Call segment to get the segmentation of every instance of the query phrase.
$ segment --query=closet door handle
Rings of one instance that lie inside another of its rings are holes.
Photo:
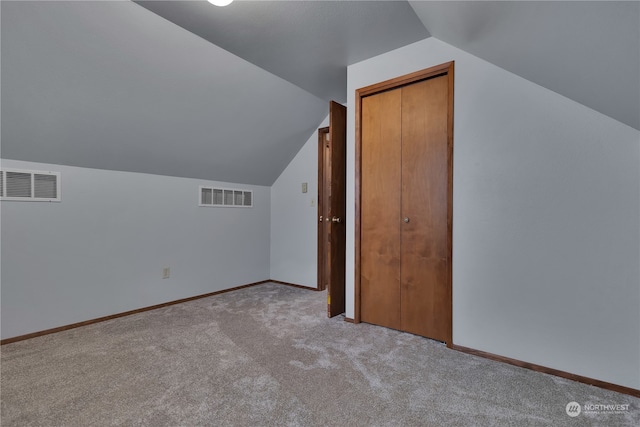
[[[407,217],[404,217],[403,221],[406,223],[409,223],[410,221],[411,220]]]
[[[333,223],[341,223],[342,221],[343,220],[339,217],[334,216],[331,220]]]

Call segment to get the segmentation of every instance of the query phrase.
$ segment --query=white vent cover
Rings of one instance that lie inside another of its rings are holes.
[[[60,201],[60,172],[50,172],[10,169],[0,171],[0,200],[25,201],[43,201],[56,202]]]
[[[222,207],[253,207],[252,203],[253,199],[251,190],[217,188],[210,187],[200,186],[199,206]]]

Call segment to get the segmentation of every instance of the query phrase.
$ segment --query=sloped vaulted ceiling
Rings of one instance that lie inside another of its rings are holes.
[[[328,99],[346,100],[346,63],[367,58],[429,36],[407,2],[347,2],[331,8],[328,3],[304,2],[292,7],[288,2],[236,2],[228,8],[217,8],[204,1],[149,2],[110,1],[86,2],[82,1],[2,2],[2,157],[11,159],[265,185],[271,185],[328,113]]]
[[[640,1],[483,1],[438,1],[426,0],[396,1],[236,1],[231,8],[209,8],[206,2],[137,0],[145,7],[224,48],[324,99],[344,100],[346,66],[429,36],[433,36],[637,129],[640,129]]]
[[[226,51],[131,2],[3,2],[2,7],[2,156],[11,159],[255,184],[270,185],[326,115],[329,107],[325,101],[282,79]]]
[[[2,158],[266,185],[271,185],[328,113],[328,100],[346,101],[346,66],[425,38],[433,36],[640,130],[640,1],[512,1],[236,1],[228,8],[217,8],[204,1],[142,1],[124,1],[1,1]]]
[[[207,1],[163,1],[135,0],[142,6],[231,52],[291,82],[326,101],[346,102],[346,66],[428,37],[430,35],[407,1],[237,1],[227,8],[212,7]]]
[[[409,1],[418,16],[434,37],[435,37],[611,117],[636,129],[640,129],[640,1]]]

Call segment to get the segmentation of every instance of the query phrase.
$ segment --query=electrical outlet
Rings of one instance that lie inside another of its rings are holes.
[[[316,205],[315,199],[313,198],[311,198],[310,206],[313,207],[317,206]]]
[[[162,273],[162,278],[164,279],[168,279],[170,276],[170,268],[168,267],[164,267]]]

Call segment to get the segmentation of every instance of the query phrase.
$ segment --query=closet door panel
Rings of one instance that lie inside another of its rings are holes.
[[[450,244],[448,225],[448,76],[444,75],[407,86],[402,88],[402,181],[401,214],[402,218],[401,241],[401,330],[444,341],[449,340],[449,268]]]
[[[397,329],[401,328],[400,307],[400,225],[399,221],[401,202],[400,195],[401,175],[401,90],[397,89],[367,97],[362,100],[362,143],[361,154],[362,158],[361,181],[361,296],[361,321]]]

